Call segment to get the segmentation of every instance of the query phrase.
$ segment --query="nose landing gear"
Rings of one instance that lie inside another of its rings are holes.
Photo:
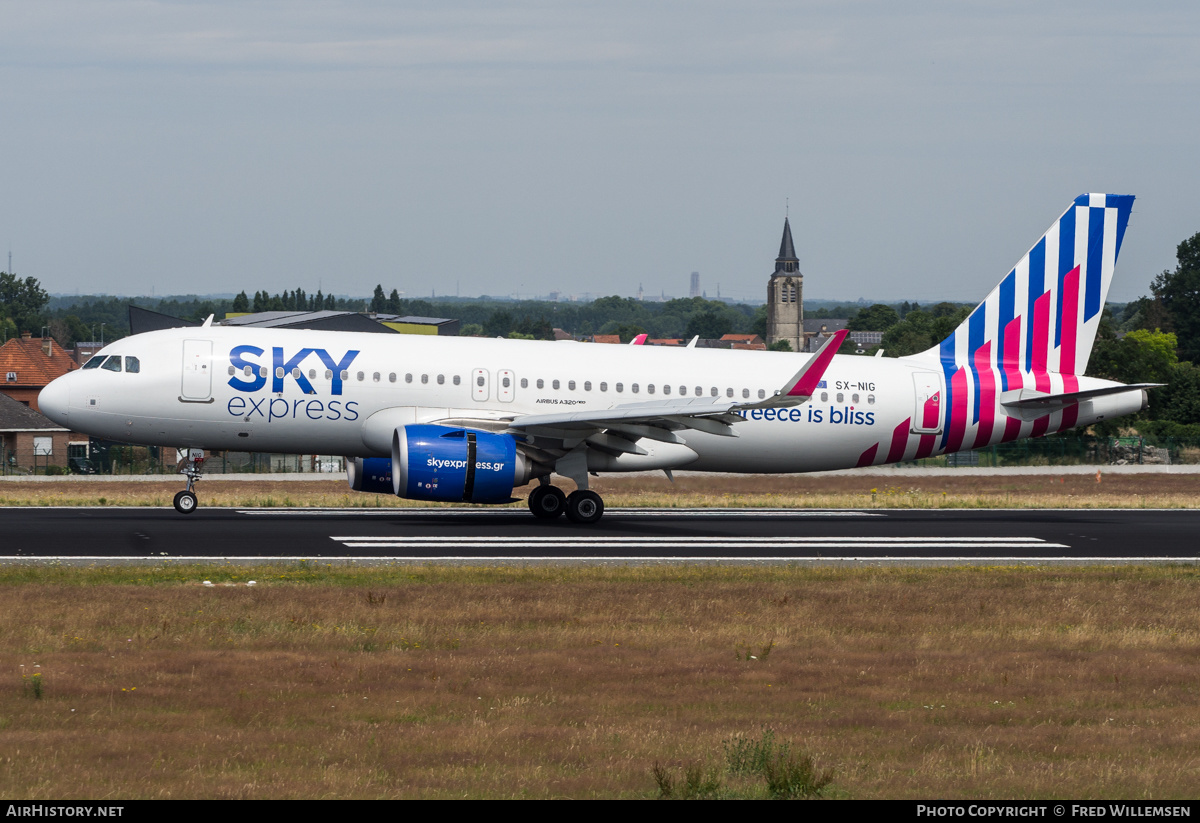
[[[184,514],[189,514],[195,511],[198,506],[198,500],[193,490],[195,483],[202,479],[202,466],[205,460],[203,449],[189,449],[180,473],[185,475],[187,479],[186,489],[177,493],[173,500],[173,505],[177,512]]]

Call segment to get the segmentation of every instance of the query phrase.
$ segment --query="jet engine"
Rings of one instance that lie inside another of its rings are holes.
[[[531,475],[531,464],[516,448],[516,441],[510,435],[435,425],[405,425],[395,429],[392,440],[391,476],[392,492],[402,498],[451,502],[503,503],[512,501],[512,488],[528,483]]]
[[[393,494],[392,463],[391,458],[368,458],[356,457],[348,462],[347,471],[350,488],[355,491],[375,493]]]

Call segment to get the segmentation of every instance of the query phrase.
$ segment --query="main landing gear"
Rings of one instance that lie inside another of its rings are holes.
[[[187,485],[186,489],[177,493],[172,501],[176,511],[182,514],[189,514],[195,511],[198,506],[198,500],[193,490],[195,483],[202,479],[202,466],[205,459],[203,449],[189,449],[180,473],[187,477]]]
[[[549,485],[539,485],[532,490],[528,498],[528,506],[536,518],[547,520],[551,520],[565,513],[572,522],[585,525],[593,524],[599,521],[604,511],[603,499],[595,492],[588,490],[578,490],[568,496],[555,486]]]

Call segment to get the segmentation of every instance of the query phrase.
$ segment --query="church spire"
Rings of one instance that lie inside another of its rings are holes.
[[[798,270],[798,259],[795,252],[789,220],[786,216],[779,254],[776,260],[776,272],[794,272]]]

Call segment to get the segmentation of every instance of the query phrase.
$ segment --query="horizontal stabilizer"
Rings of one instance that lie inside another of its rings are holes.
[[[1166,385],[1155,383],[1113,385],[1094,389],[1056,394],[1049,394],[1029,389],[1023,389],[1002,393],[1000,397],[1000,405],[1026,419],[1031,419],[1047,415],[1082,401],[1098,397],[1148,389]]]

